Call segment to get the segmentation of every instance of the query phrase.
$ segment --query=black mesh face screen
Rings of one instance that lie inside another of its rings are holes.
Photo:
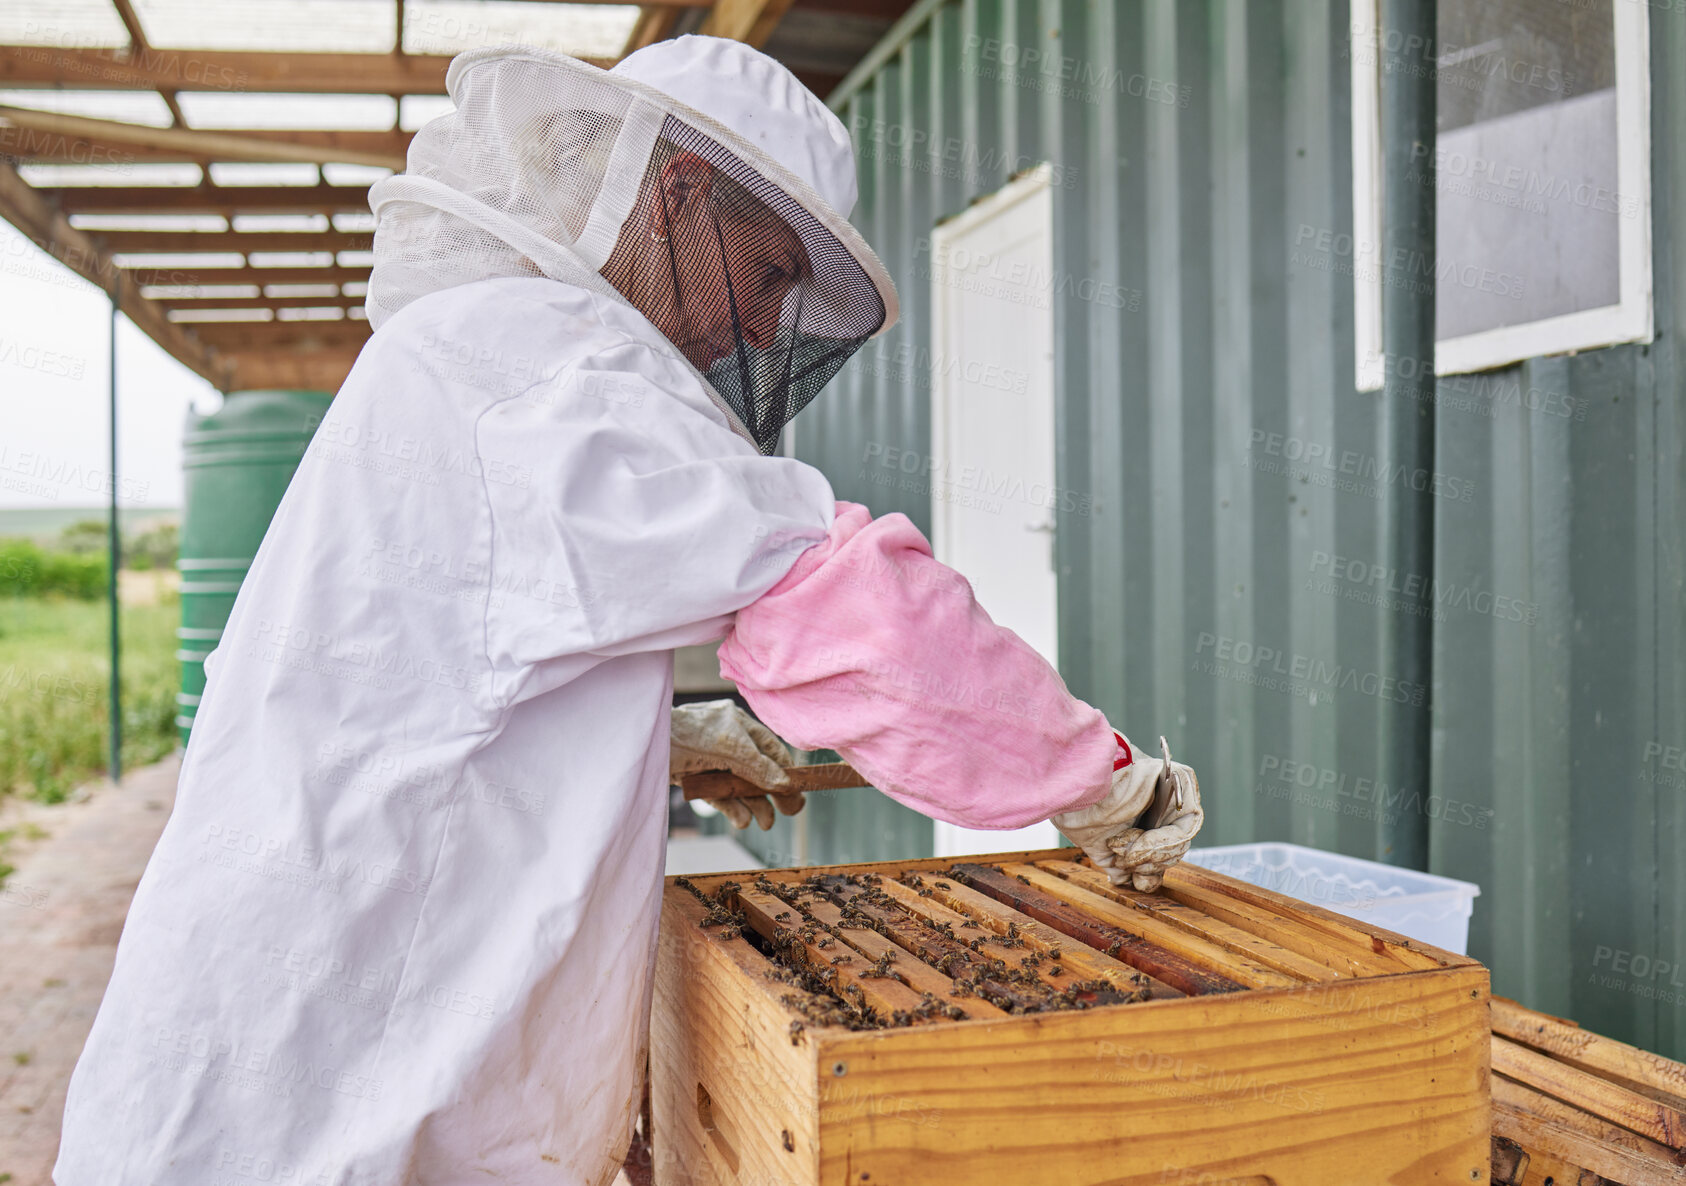
[[[648,238],[634,255],[619,252],[603,272],[681,350],[735,412],[763,454],[775,452],[783,426],[819,393],[859,346],[883,325],[886,307],[870,277],[830,231],[802,205],[714,141],[677,120],[669,118],[645,176],[629,230]]]

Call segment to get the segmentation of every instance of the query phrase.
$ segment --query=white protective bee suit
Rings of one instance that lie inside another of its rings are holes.
[[[457,109],[417,133],[406,173],[375,185],[376,257],[367,306],[375,331],[315,435],[258,552],[213,656],[171,817],[133,900],[108,990],[68,1090],[57,1186],[607,1186],[630,1143],[647,1038],[666,824],[673,647],[723,638],[722,662],[769,725],[800,744],[838,749],[889,796],[959,824],[1012,828],[1065,811],[1098,864],[1143,800],[1123,784],[1153,776],[1031,648],[990,621],[907,519],[838,503],[819,471],[773,454],[780,429],[865,339],[895,321],[891,281],[844,218],[856,199],[852,152],[843,126],[775,62],[737,43],[687,37],[639,51],[608,74],[559,55],[523,50],[476,51],[454,60],[447,81]],[[769,209],[801,241],[801,279],[770,304],[741,274],[723,293],[679,291],[699,269],[672,269],[675,297],[730,306],[736,341],[697,331],[682,350],[603,277],[662,173],[684,152],[725,176],[718,251],[742,247],[731,209]],[[1198,814],[1153,841],[1159,865],[1185,850]]]
[[[753,190],[803,205],[815,288],[853,286],[848,301],[810,290],[795,328],[849,349],[895,319],[893,286],[840,213],[855,201],[852,158],[843,128],[774,61],[736,44],[693,38],[647,48],[611,75],[561,56],[523,50],[466,53],[448,72],[457,112],[427,125],[411,144],[408,173],[375,186],[376,259],[367,308],[376,330],[330,408],[276,513],[213,655],[173,814],[137,891],[103,1003],[69,1089],[57,1186],[600,1184],[612,1178],[629,1142],[642,1070],[665,838],[672,647],[720,638],[735,611],[764,593],[831,524],[835,499],[820,473],[793,460],[767,456],[778,430],[748,431],[755,392],[704,377],[598,274],[637,195],[648,161],[675,137]],[[681,90],[714,69],[733,83],[691,97],[739,124],[748,140],[638,79]]]

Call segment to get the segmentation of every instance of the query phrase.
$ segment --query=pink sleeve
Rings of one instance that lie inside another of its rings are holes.
[[[735,681],[758,716],[786,740],[805,749],[835,749],[879,790],[933,818],[975,828],[1014,829],[1099,800],[1108,792],[1117,742],[1100,712],[1072,696],[1053,667],[1016,635],[991,621],[960,574],[934,560],[927,540],[903,514],[873,520],[865,507],[840,501],[827,539],[807,550],[771,591],[740,611],[719,649],[722,673]]]

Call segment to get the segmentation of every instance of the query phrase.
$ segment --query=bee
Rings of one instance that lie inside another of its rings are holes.
[[[1015,874],[1015,879],[1028,886],[1032,884],[1030,880],[1025,875],[1019,874]]]
[[[860,973],[860,978],[891,978],[895,975],[890,968],[891,963],[895,958],[895,953],[887,951],[880,955],[869,969]]]

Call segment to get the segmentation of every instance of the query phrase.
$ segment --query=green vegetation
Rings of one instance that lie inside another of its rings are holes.
[[[0,540],[0,596],[13,597],[54,594],[90,601],[104,595],[107,581],[106,556],[96,553],[79,554],[66,551],[48,551],[26,539]]]
[[[109,606],[107,602],[107,524],[83,511],[73,517],[55,512],[0,511],[0,526],[30,529],[32,536],[0,537],[0,795],[21,794],[49,804],[63,801],[76,786],[108,769],[109,721]],[[175,697],[180,677],[174,636],[181,610],[167,572],[143,579],[131,593],[128,571],[124,572],[124,599],[150,604],[125,604],[121,609],[123,736],[123,764],[126,770],[159,760],[176,746]],[[180,537],[172,515],[153,511],[147,517],[123,520],[126,570],[170,570],[176,565]],[[0,829],[0,884],[12,870],[5,858],[18,829]],[[24,826],[23,838],[34,839],[35,825]]]
[[[108,545],[108,526],[105,518],[90,518],[75,521],[66,526],[58,533],[57,546],[59,550],[79,555],[104,554]],[[124,532],[125,538],[131,533]]]
[[[125,566],[135,570],[167,569],[175,567],[179,556],[179,526],[173,522],[159,522],[143,531],[128,533],[123,555]],[[102,545],[105,538],[102,532]]]
[[[105,603],[56,595],[0,597],[0,793],[23,793],[46,802],[61,802],[78,783],[105,770],[109,730],[107,630],[109,610]],[[179,680],[174,631],[179,619],[179,605],[172,599],[159,604],[122,607],[123,766],[131,768],[157,760],[175,748],[175,695]]]
[[[108,531],[106,520],[86,517],[63,526],[51,547],[26,537],[0,538],[0,597],[59,595],[88,601],[106,596]],[[173,520],[156,518],[124,532],[123,566],[138,571],[174,568],[179,554],[179,529]]]

